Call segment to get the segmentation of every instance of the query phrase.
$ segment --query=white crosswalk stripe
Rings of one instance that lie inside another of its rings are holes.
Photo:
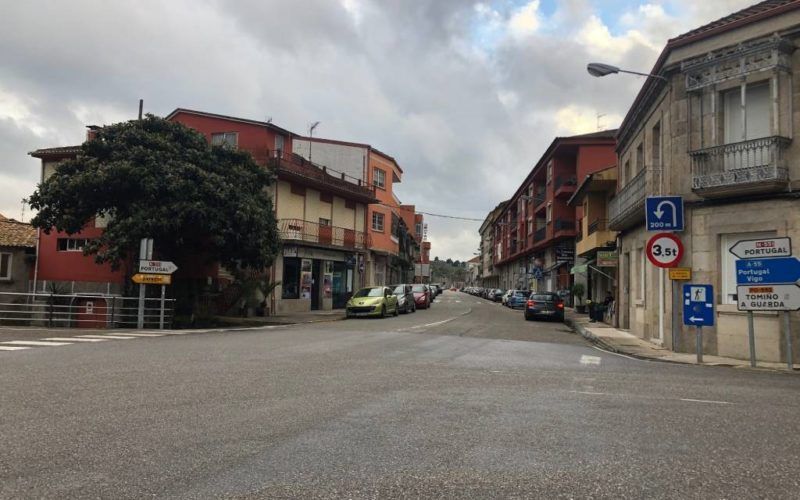
[[[165,335],[161,334],[143,333],[125,333],[121,335],[123,335],[127,337],[161,337]]]
[[[96,339],[116,339],[120,340],[129,339],[134,339],[137,337],[128,336],[106,335],[81,335],[77,337],[83,338]]]
[[[30,349],[30,347],[16,346],[10,346],[0,345],[0,351],[10,351],[23,350]]]
[[[36,346],[57,346],[70,345],[70,343],[62,342],[33,341],[26,341],[16,340],[14,341],[10,341],[2,342],[2,344],[7,345],[13,345]]]
[[[101,342],[106,341],[111,339],[79,338],[81,337],[55,337],[51,338],[46,338],[42,340],[49,341],[53,341],[60,342],[58,341],[71,342]]]

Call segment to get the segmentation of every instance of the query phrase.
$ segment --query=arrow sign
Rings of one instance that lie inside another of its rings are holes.
[[[168,261],[140,260],[139,265],[139,273],[160,274],[166,274],[168,275],[174,273],[178,268],[172,261]]]
[[[741,259],[765,258],[782,257],[790,257],[792,253],[791,238],[787,237],[772,238],[749,240],[740,240],[729,249],[732,254]]]
[[[141,273],[133,275],[132,280],[133,282],[138,284],[169,285],[171,284],[171,275],[163,274],[144,274]]]
[[[737,309],[743,311],[795,311],[800,310],[800,286],[793,284],[783,284],[779,285],[737,286]]]
[[[683,199],[679,196],[655,196],[646,198],[646,225],[648,231],[684,231],[684,222]]]
[[[715,318],[714,309],[714,301],[713,286],[704,284],[684,284],[683,289],[683,321],[685,325],[692,326],[713,326]]]
[[[795,284],[800,278],[800,260],[795,257],[784,257],[780,258],[776,258],[736,260],[736,271],[737,285],[780,284]]]

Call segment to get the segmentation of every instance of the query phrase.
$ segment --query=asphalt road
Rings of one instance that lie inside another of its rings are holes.
[[[446,292],[429,311],[380,320],[354,320],[254,330],[61,343],[66,345],[0,352],[0,498],[199,498],[222,497],[256,498],[800,498],[800,427],[798,421],[800,378],[794,375],[640,361],[598,351],[558,323],[524,322],[521,313],[459,293]],[[33,333],[4,330],[1,341]],[[62,331],[45,338],[69,338],[73,333]]]

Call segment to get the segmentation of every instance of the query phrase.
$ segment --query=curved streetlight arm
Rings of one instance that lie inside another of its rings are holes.
[[[644,73],[639,72],[620,69],[618,71],[621,73],[625,73],[637,75],[642,76],[651,77],[662,80],[668,83],[669,81],[668,79],[660,75]]]

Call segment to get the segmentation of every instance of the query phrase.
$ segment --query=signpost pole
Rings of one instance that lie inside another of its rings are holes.
[[[748,321],[748,331],[749,341],[750,359],[750,363],[751,367],[756,367],[755,335],[754,334],[754,316],[752,311],[747,311]]]
[[[786,350],[787,367],[789,370],[793,370],[793,359],[791,331],[790,314],[788,311],[783,312],[785,332]]]
[[[703,361],[702,340],[702,327],[697,325],[696,330],[696,343],[697,363],[702,365]]]
[[[140,283],[139,288],[138,313],[137,316],[137,329],[142,329],[144,326],[144,305],[146,293],[146,285]],[[147,238],[140,239],[140,244],[139,259],[146,259],[147,247]]]
[[[665,307],[664,286],[664,279],[665,269],[660,267],[659,278],[659,338],[662,343],[664,342],[664,311]]]
[[[671,280],[672,290],[672,329],[671,350],[676,351],[678,347],[678,341],[681,330],[680,317],[681,291],[680,287],[676,285],[675,281]]]
[[[165,296],[166,286],[162,284],[161,289],[160,311],[159,322],[159,329],[162,330],[164,329],[165,303]]]

